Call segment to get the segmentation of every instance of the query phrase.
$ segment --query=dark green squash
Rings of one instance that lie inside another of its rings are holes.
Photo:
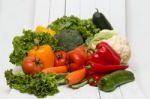
[[[119,86],[130,82],[133,81],[134,81],[135,78],[133,73],[131,71],[125,70],[120,70],[113,72],[110,74],[108,74],[102,77],[103,78],[99,81],[98,85],[99,89],[106,92],[110,92],[114,90]]]
[[[103,14],[98,11],[98,9],[96,9],[97,11],[93,14],[93,18],[92,19],[93,23],[97,26],[98,29],[99,27],[102,31],[102,29],[106,29],[113,30],[113,28],[107,19]]]

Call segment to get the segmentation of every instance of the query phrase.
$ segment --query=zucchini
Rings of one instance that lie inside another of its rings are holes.
[[[100,28],[102,31],[102,29],[106,29],[113,30],[113,28],[109,22],[103,14],[98,11],[98,9],[96,9],[97,11],[93,14],[93,18],[92,19],[93,23],[98,27],[96,28]]]
[[[125,70],[118,70],[120,71],[116,71],[112,73],[102,77],[103,78],[99,81],[98,86],[100,90],[107,92],[113,91],[114,90],[119,86],[126,83],[133,81],[135,78],[134,79],[134,74],[132,72]]]

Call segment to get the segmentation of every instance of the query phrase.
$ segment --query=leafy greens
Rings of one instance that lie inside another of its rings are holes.
[[[27,52],[35,46],[37,45],[35,41],[39,40],[37,41],[39,41],[39,45],[47,44],[51,46],[53,49],[55,51],[59,49],[57,45],[58,43],[58,41],[53,37],[49,34],[47,33],[37,33],[33,32],[30,30],[25,30],[24,29],[23,34],[22,36],[18,36],[14,37],[13,41],[12,44],[13,42],[13,47],[14,49],[12,53],[10,54],[9,59],[10,57],[10,62],[17,65],[21,65],[24,57],[26,56]]]
[[[58,33],[59,32],[62,30],[67,29],[71,29],[79,31],[84,39],[84,40],[91,36],[92,36],[100,30],[97,28],[96,27],[93,23],[91,19],[82,20],[77,17],[73,16],[64,16],[60,18],[59,18],[50,24],[48,27],[52,29]]]
[[[8,84],[10,88],[13,88],[18,90],[23,93],[26,93],[33,94],[39,98],[43,98],[49,95],[53,95],[57,93],[58,93],[58,87],[57,89],[58,83],[57,85],[56,75],[54,74],[50,74],[38,73],[32,76],[31,75],[19,74],[13,74],[12,70],[8,70],[6,71],[5,72],[5,76],[7,81],[7,85]]]

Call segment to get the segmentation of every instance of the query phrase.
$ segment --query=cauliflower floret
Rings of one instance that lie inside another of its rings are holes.
[[[104,40],[104,42],[106,42],[120,55],[121,59],[121,63],[127,63],[131,55],[131,50],[129,46],[129,44],[126,38],[119,35],[114,35],[113,37],[107,40]]]

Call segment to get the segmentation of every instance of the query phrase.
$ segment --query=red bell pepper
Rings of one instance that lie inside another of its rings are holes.
[[[129,67],[127,66],[129,65],[105,65],[96,63],[89,61],[88,62],[88,66],[85,66],[86,69],[87,67],[87,72],[88,70],[87,75],[91,75],[96,73],[107,74],[105,73],[110,73],[117,70],[123,70]]]
[[[96,63],[105,64],[103,65],[108,64],[103,57],[104,56],[97,54],[99,53],[95,53],[90,57],[89,57],[88,61],[91,61]]]
[[[110,45],[105,42],[100,42],[100,43],[96,45],[97,51],[96,53],[100,56],[103,57],[103,61],[105,61],[100,64],[103,64],[105,63],[107,65],[119,65],[121,60],[119,53],[118,55],[117,53]],[[99,64],[101,62],[100,60]]]

